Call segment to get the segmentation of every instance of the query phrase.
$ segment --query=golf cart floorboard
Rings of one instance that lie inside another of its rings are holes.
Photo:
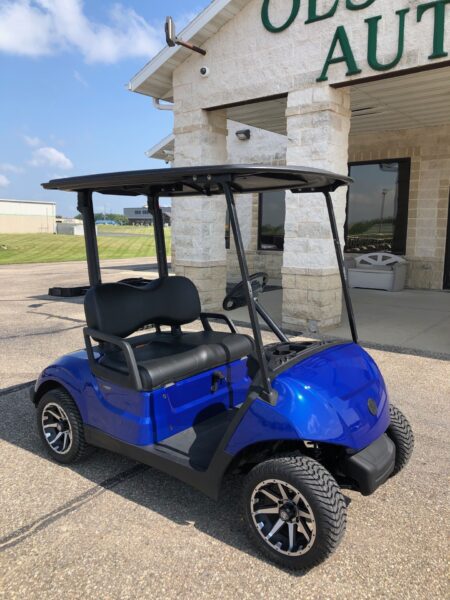
[[[227,428],[237,411],[237,408],[225,410],[214,416],[202,421],[187,429],[179,433],[165,439],[153,446],[153,452],[164,455],[168,458],[175,458],[182,462],[187,462],[191,468],[201,471],[206,470]]]

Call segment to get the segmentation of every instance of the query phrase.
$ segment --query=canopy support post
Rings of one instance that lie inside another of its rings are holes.
[[[327,190],[324,194],[326,201],[329,218],[333,239],[338,265],[346,307],[352,338],[355,343],[358,343],[358,337],[351,298],[350,295],[347,280],[345,274],[345,269],[344,260],[340,243],[338,231],[333,206],[332,199],[330,194]]]
[[[158,266],[159,278],[168,277],[168,269],[164,229],[163,216],[159,203],[159,195],[155,193],[148,196],[148,210],[153,215],[154,223],[154,232]]]
[[[230,221],[236,248],[246,299],[255,343],[256,357],[260,368],[261,378],[261,398],[275,406],[277,396],[276,391],[272,388],[267,361],[265,356],[258,316],[251,283],[240,229],[238,219],[233,193],[228,182],[225,181],[221,184],[226,198]]]
[[[77,193],[78,201],[77,207],[83,218],[83,222],[85,242],[89,281],[91,287],[96,285],[101,284],[101,275],[97,239],[94,213],[93,208],[92,191],[88,190],[82,190]]]

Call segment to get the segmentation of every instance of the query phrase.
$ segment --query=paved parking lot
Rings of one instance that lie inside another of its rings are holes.
[[[239,505],[240,476],[228,479],[219,502],[213,502],[189,487],[154,470],[100,450],[86,462],[71,468],[51,463],[44,454],[34,424],[34,409],[29,400],[26,383],[34,379],[42,368],[56,356],[82,346],[83,304],[51,300],[45,295],[48,287],[79,279],[81,284],[87,280],[82,264],[72,264],[67,273],[67,265],[32,265],[0,268],[1,378],[0,406],[1,488],[0,529],[0,595],[5,598],[118,598],[312,598],[316,599],[355,598],[443,598],[447,596],[448,449],[450,364],[443,360],[371,350],[386,378],[394,402],[409,416],[416,435],[416,451],[408,468],[368,499],[346,491],[349,503],[347,533],[336,554],[323,565],[304,575],[291,574],[268,563],[255,553],[243,531]],[[126,264],[119,261],[109,261],[104,278],[118,279],[128,273]]]

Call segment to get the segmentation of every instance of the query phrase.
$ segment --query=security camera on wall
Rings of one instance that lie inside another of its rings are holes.
[[[208,67],[204,66],[200,68],[200,75],[205,78],[209,76],[210,72],[210,70]]]

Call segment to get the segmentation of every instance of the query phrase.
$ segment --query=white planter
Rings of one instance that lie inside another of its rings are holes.
[[[350,288],[356,288],[375,289],[391,291],[399,291],[405,288],[407,263],[403,258],[389,254],[380,252],[363,255],[355,258],[356,267],[348,267],[347,271],[348,279],[348,284]]]

